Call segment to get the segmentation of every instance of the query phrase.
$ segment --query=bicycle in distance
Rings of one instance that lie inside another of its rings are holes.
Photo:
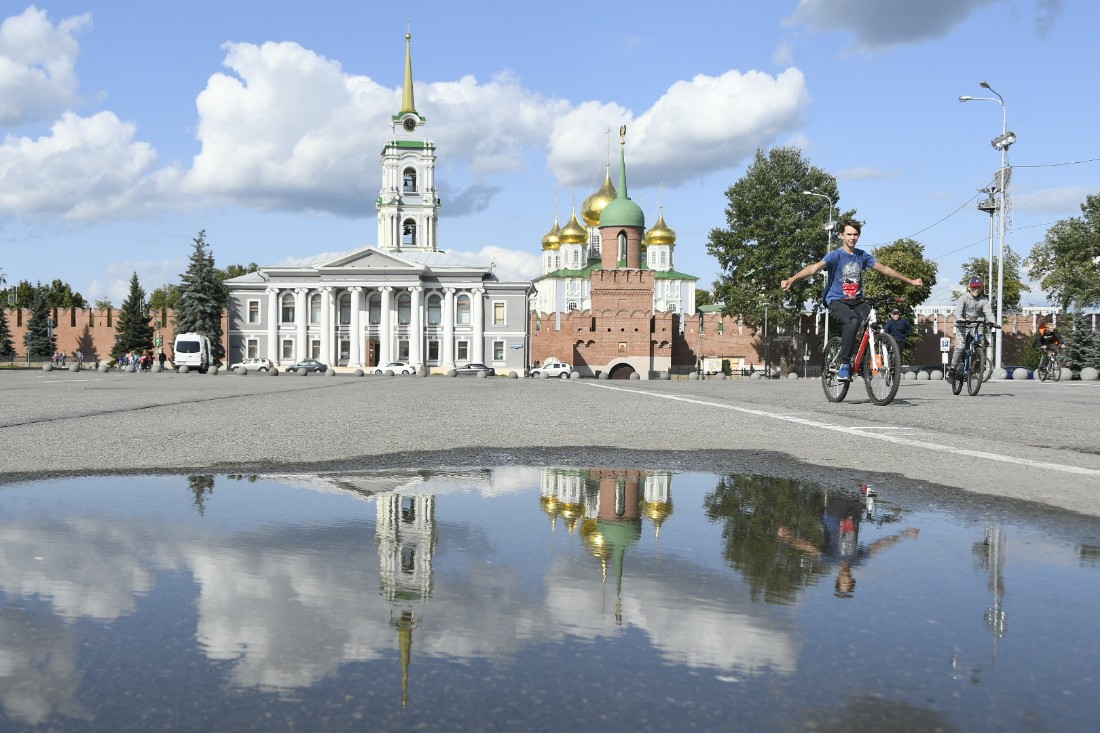
[[[950,378],[951,388],[954,395],[960,395],[964,382],[967,387],[968,394],[972,396],[977,395],[983,382],[988,380],[992,371],[987,369],[988,355],[987,348],[990,342],[989,329],[1001,327],[984,320],[970,320],[958,319],[955,324],[966,326],[979,326],[978,330],[973,334],[967,333],[963,347],[963,354],[958,367]]]
[[[1061,377],[1061,357],[1057,347],[1052,347],[1048,350],[1044,349],[1040,362],[1035,374],[1038,379],[1045,382],[1049,379],[1053,381],[1059,381]]]
[[[897,302],[891,298],[869,298],[865,301],[871,306],[865,319],[860,323],[856,336],[858,347],[851,364],[852,374],[862,376],[870,400],[877,405],[887,405],[894,399],[901,381],[901,357],[899,348],[893,337],[883,331],[877,317],[877,306],[886,306]],[[840,364],[841,337],[837,336],[830,339],[824,350],[821,378],[824,392],[830,402],[844,401],[852,382],[839,380],[837,375]]]

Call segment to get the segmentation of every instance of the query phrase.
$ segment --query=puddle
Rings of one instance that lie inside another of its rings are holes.
[[[827,493],[813,484],[771,478],[609,469],[510,468],[311,476],[98,477],[7,486],[0,495],[0,729],[53,731],[442,730],[718,730],[1086,730],[1100,720],[1094,641],[1100,633],[1100,546],[1022,522],[967,517],[902,503],[884,486]]]

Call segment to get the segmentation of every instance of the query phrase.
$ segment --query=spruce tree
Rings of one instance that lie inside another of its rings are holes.
[[[12,340],[10,328],[7,320],[6,307],[0,302],[0,359],[8,361],[14,360],[15,352],[14,344]]]
[[[214,266],[214,258],[205,239],[205,231],[201,230],[194,240],[194,250],[191,255],[187,271],[181,275],[180,295],[176,311],[176,333],[196,332],[205,335],[211,342],[215,358],[220,359],[224,356],[222,318],[226,305],[228,293]]]
[[[31,315],[27,323],[27,331],[25,337],[29,360],[50,361],[56,350],[56,341],[50,325],[51,311],[44,294],[40,292],[35,295],[30,307]]]
[[[136,271],[132,276],[128,295],[120,310],[116,325],[116,339],[110,353],[112,359],[117,359],[131,351],[139,355],[152,350],[154,330],[151,324],[151,316],[147,313],[145,299],[145,290],[140,286]]]
[[[1079,312],[1074,319],[1070,332],[1067,336],[1067,351],[1071,367],[1076,371],[1086,367],[1100,368],[1100,332],[1093,330],[1092,323],[1093,315]]]

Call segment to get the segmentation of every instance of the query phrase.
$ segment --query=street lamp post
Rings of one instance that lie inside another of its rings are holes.
[[[1001,196],[1001,203],[999,211],[999,243],[997,296],[996,315],[998,326],[1002,323],[1004,285],[1003,281],[1006,217],[1009,175],[1007,168],[1007,156],[1009,147],[1016,141],[1016,135],[1007,129],[1007,110],[1002,96],[992,88],[987,81],[981,81],[980,86],[992,93],[995,97],[975,97],[964,95],[959,97],[960,102],[977,101],[995,101],[1002,107],[1002,134],[991,141],[992,146],[1001,152],[1001,167],[996,180],[996,186]],[[996,329],[995,367],[999,369],[1002,365],[1003,337],[1003,329]]]
[[[824,198],[829,202],[827,232],[827,246],[826,255],[832,250],[832,241],[835,225],[833,214],[835,202],[831,197],[826,194],[816,191],[805,190],[802,194]],[[827,346],[829,338],[829,314],[827,310],[824,314],[824,344]],[[826,270],[823,274],[825,289],[828,285],[828,274]],[[825,295],[823,291],[823,302]]]
[[[768,337],[768,314],[769,304],[765,301],[764,305],[765,313],[764,335],[765,355],[765,377],[770,379],[770,345]]]

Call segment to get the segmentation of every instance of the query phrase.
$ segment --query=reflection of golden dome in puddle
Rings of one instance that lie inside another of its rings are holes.
[[[582,504],[561,502],[559,505],[559,514],[565,521],[570,534],[574,533],[578,524],[584,513],[584,507]]]
[[[604,183],[599,190],[585,199],[582,209],[582,215],[588,226],[598,226],[603,209],[613,200],[617,197],[617,191],[611,180],[608,165]]]
[[[549,516],[554,517],[558,516],[560,513],[560,507],[557,498],[552,496],[542,496],[540,499],[540,509]]]
[[[641,506],[642,514],[654,524],[659,530],[664,521],[673,514],[673,507],[671,502],[647,501],[643,501]]]

